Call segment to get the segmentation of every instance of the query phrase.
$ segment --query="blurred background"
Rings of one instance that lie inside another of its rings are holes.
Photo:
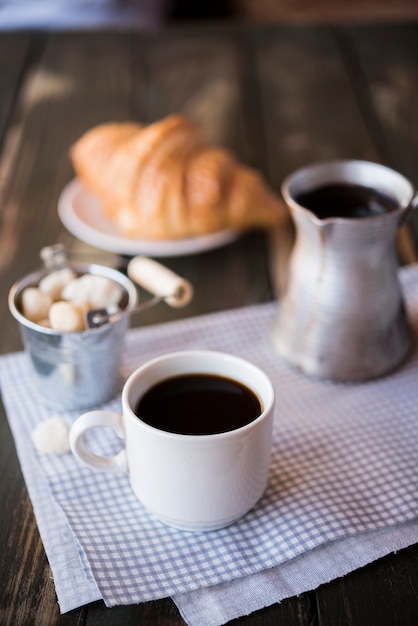
[[[96,28],[112,26],[119,27],[137,27],[142,28],[155,27],[166,22],[186,20],[221,19],[248,21],[262,23],[302,21],[391,21],[418,18],[418,0],[412,0],[320,0],[128,0],[0,0],[0,29],[49,28],[70,28],[75,27]]]

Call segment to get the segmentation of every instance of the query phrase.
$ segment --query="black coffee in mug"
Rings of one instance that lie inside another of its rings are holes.
[[[295,200],[299,205],[308,209],[320,219],[335,218],[366,218],[378,216],[396,210],[399,206],[396,200],[390,196],[376,189],[360,185],[345,183],[335,183],[322,186],[295,195]]]
[[[235,380],[214,374],[198,373],[191,373],[168,378],[154,385],[141,397],[134,408],[135,414],[144,422],[155,428],[169,432],[187,435],[205,435],[225,432],[237,429],[257,419],[261,414],[263,409],[257,395],[245,385]]]

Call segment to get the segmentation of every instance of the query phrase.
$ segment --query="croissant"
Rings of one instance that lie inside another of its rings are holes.
[[[77,176],[85,188],[98,198],[106,215],[116,226],[122,235],[133,238],[170,239],[198,236],[229,228],[241,230],[256,227],[265,227],[286,221],[288,212],[277,196],[269,189],[259,173],[241,164],[225,149],[208,145],[188,119],[180,115],[171,115],[162,120],[146,126],[135,123],[106,123],[88,131],[71,147],[70,156]]]

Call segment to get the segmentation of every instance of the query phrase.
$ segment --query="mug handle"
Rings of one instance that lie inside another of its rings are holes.
[[[128,473],[128,468],[125,449],[113,457],[105,457],[94,454],[87,447],[84,440],[84,436],[89,430],[100,427],[110,427],[121,439],[125,439],[125,433],[122,415],[112,411],[105,411],[101,410],[86,413],[77,418],[70,430],[69,440],[71,449],[74,455],[82,462],[93,469],[110,473]]]

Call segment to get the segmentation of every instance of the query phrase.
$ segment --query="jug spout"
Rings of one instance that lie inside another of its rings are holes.
[[[345,381],[363,380],[380,376],[392,370],[404,360],[410,351],[412,341],[398,277],[398,263],[394,241],[397,228],[404,215],[416,206],[417,200],[411,184],[399,174],[377,164],[354,161],[345,161],[316,165],[298,171],[285,181],[282,189],[295,223],[296,231],[296,242],[290,258],[287,287],[280,301],[272,338],[277,351],[283,358],[305,373],[322,378]],[[348,214],[351,199],[343,195],[348,187],[361,187],[361,193],[369,193],[370,185],[381,202],[378,207],[373,197],[371,204],[373,214]],[[334,191],[338,188],[340,201],[304,207],[300,202],[325,197],[323,189]]]

